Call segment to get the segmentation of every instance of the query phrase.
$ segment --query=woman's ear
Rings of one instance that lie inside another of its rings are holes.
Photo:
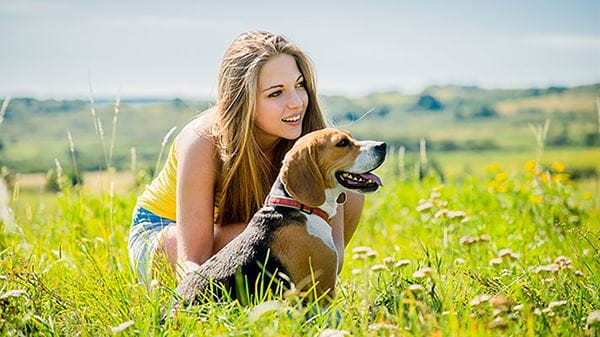
[[[296,200],[310,207],[320,207],[326,200],[324,178],[317,164],[317,159],[311,147],[307,146],[296,149],[292,149],[284,159],[282,167],[282,181],[287,192]]]

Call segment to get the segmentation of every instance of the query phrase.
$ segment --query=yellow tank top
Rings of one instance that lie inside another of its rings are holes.
[[[177,162],[176,145],[177,139],[176,137],[170,148],[169,153],[164,166],[157,176],[153,180],[150,185],[146,185],[145,191],[137,200],[138,205],[162,217],[176,221],[176,190]],[[215,192],[214,200],[218,200],[221,194],[218,187]],[[214,210],[214,219],[216,219],[218,214],[218,208],[215,203]],[[219,182],[221,177],[218,177]]]
[[[176,186],[177,166],[176,143],[176,138],[171,145],[167,159],[164,166],[157,176],[153,180],[150,185],[147,185],[145,190],[141,196],[137,200],[139,205],[162,217],[174,220],[176,219]]]

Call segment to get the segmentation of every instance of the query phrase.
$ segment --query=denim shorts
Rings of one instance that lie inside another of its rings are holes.
[[[161,217],[150,211],[140,206],[136,206],[133,211],[132,220],[128,241],[128,251],[131,265],[135,271],[139,281],[149,286],[152,277],[151,268],[154,253],[159,243],[162,229],[170,225],[175,223],[175,221],[167,218]]]

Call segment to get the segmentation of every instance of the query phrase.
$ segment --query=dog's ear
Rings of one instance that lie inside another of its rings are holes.
[[[319,207],[326,201],[324,177],[318,165],[315,150],[312,146],[305,146],[293,149],[287,154],[283,162],[282,169],[282,181],[288,193],[296,200],[310,207]]]

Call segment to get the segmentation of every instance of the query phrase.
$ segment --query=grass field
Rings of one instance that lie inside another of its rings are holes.
[[[386,185],[378,192],[369,196],[358,231],[346,251],[345,264],[339,280],[339,294],[332,306],[322,313],[307,317],[310,308],[301,307],[296,298],[266,297],[261,303],[243,307],[236,303],[210,303],[189,309],[164,325],[159,323],[161,309],[168,300],[172,284],[157,285],[150,291],[136,282],[128,264],[126,241],[132,211],[138,191],[120,187],[124,180],[115,181],[117,188],[99,193],[88,189],[68,188],[57,194],[44,194],[28,189],[12,194],[11,204],[16,222],[4,224],[0,240],[0,330],[3,335],[112,335],[281,336],[350,334],[357,336],[594,336],[600,332],[600,204],[597,179],[581,185],[568,181],[569,164],[578,160],[589,163],[598,156],[596,152],[568,160],[565,168],[554,160],[565,158],[566,154],[546,152],[544,162],[553,172],[540,171],[532,161],[533,155],[516,154],[509,159],[493,155],[474,158],[451,153],[435,159],[453,165],[445,169],[457,179],[449,179],[443,184],[434,176],[427,177],[421,182],[415,179],[400,179],[397,175],[397,161],[389,159],[379,171]],[[341,321],[337,322],[335,311],[341,314]]]

